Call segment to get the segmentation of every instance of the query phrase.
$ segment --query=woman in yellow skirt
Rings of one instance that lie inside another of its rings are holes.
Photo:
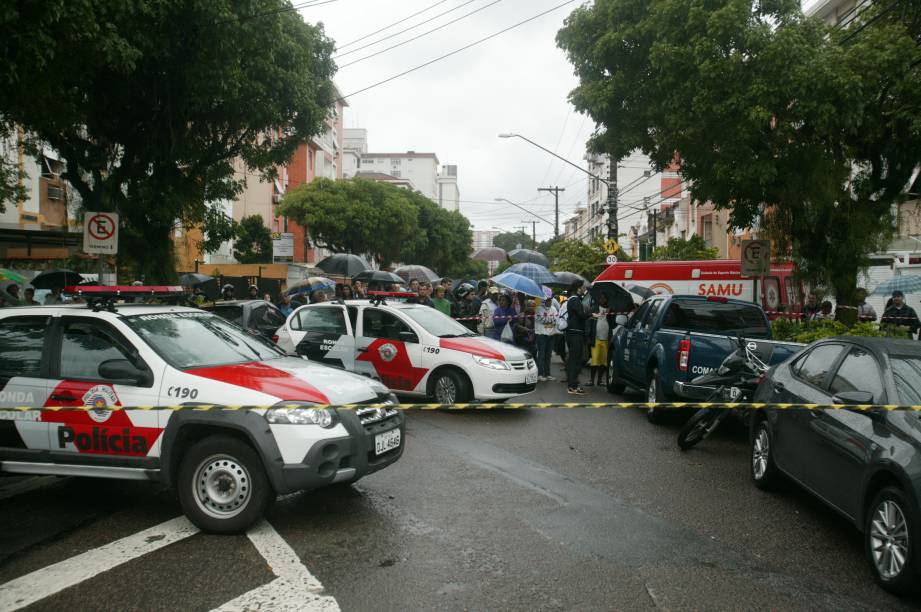
[[[601,294],[592,312],[593,324],[591,328],[589,340],[591,344],[590,379],[588,385],[592,386],[596,384],[602,385],[602,378],[607,385],[608,359],[608,350],[610,330],[610,324],[608,318],[610,311],[606,294]]]

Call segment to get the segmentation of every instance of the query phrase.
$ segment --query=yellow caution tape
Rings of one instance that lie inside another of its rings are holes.
[[[864,412],[877,410],[882,411],[906,411],[921,412],[921,405],[835,404],[831,405],[800,403],[744,403],[722,402],[605,402],[583,403],[532,403],[464,403],[448,405],[436,403],[404,404],[399,405],[380,403],[330,405],[278,404],[270,406],[211,404],[207,405],[153,406],[118,406],[99,408],[92,406],[76,406],[22,407],[0,408],[0,412],[5,411],[27,412],[32,411],[91,411],[96,410],[119,411],[150,411],[154,410],[175,411],[189,410],[194,411],[229,411],[262,410],[285,408],[325,408],[347,410],[374,408],[384,408],[406,410],[487,410],[556,409],[752,409],[807,410],[840,410],[844,409]]]

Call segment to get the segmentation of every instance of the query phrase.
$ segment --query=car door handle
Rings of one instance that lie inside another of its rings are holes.
[[[51,394],[50,399],[57,401],[73,401],[77,399],[74,396],[70,394]]]

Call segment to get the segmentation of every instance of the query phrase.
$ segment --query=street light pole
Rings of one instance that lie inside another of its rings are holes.
[[[572,166],[593,178],[597,179],[605,184],[609,184],[609,179],[605,179],[592,173],[578,165],[562,157],[533,141],[517,133],[503,133],[498,135],[499,138],[520,138],[551,155]]]

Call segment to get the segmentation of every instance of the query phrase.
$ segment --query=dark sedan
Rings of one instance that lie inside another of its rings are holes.
[[[276,330],[285,322],[286,318],[275,305],[264,300],[231,300],[229,301],[219,301],[213,304],[207,304],[202,307],[211,311],[223,318],[237,324],[244,328],[260,334],[272,341]]]
[[[879,583],[888,590],[902,592],[916,590],[921,582],[921,523],[918,504],[921,497],[921,413],[909,411],[803,410],[768,409],[757,413],[752,423],[751,474],[756,487],[768,489],[783,472],[853,522],[864,534],[866,553]],[[754,401],[772,403],[863,404],[900,404],[921,405],[921,342],[877,338],[843,337],[822,340],[772,369],[759,387]]]

